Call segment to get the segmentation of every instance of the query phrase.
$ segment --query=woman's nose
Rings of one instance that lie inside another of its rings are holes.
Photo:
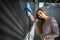
[[[39,16],[42,16],[40,13]]]

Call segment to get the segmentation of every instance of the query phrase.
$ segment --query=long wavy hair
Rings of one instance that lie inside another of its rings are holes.
[[[36,18],[39,19],[36,23],[37,29],[37,33],[40,34],[38,35],[43,34],[43,27],[42,27],[45,21],[45,19],[41,19],[39,18],[37,13],[39,10],[43,12],[44,12],[45,15],[47,15],[46,11],[43,9],[39,8],[38,10],[37,8],[36,14]]]

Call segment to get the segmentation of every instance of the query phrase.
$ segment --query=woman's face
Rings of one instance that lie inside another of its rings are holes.
[[[38,17],[41,18],[45,18],[45,16],[46,16],[44,12],[39,10],[37,13]]]

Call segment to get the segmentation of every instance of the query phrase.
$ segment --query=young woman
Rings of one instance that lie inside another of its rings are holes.
[[[38,10],[37,8],[36,15],[36,19],[34,19],[34,16],[30,13],[32,12],[28,11],[28,15],[33,22],[34,20],[34,23],[31,29],[31,31],[26,35],[28,36],[30,32],[30,35],[32,35],[32,37],[30,37],[30,40],[33,40],[34,38],[34,34],[36,30],[36,33],[40,36],[42,40],[53,40],[57,37],[59,36],[59,29],[58,25],[56,21],[53,17],[49,17],[44,9],[39,8]],[[29,9],[29,8],[28,7],[28,9]],[[27,36],[27,38],[28,38],[28,37]]]
[[[38,33],[40,34],[38,35],[41,35],[42,40],[55,40],[53,39],[59,36],[59,29],[58,25],[56,21],[53,17],[49,17],[46,12],[46,11],[40,8],[38,10],[37,8],[36,16],[38,21],[35,21],[36,25],[35,23]]]

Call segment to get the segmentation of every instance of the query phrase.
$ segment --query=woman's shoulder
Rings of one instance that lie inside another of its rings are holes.
[[[53,17],[51,17],[51,22],[56,22],[56,19]]]

